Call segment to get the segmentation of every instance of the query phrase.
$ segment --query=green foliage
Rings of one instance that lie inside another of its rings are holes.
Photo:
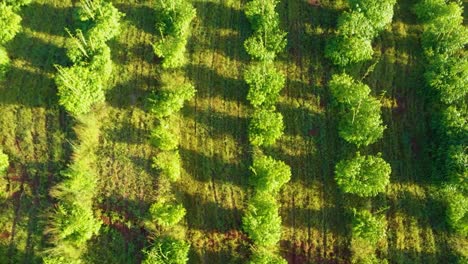
[[[157,56],[164,58],[162,65],[165,68],[177,68],[183,66],[186,61],[184,53],[185,53],[187,41],[190,31],[190,23],[196,16],[196,10],[189,1],[183,0],[168,1],[158,0],[155,7],[157,20],[156,25],[156,31],[160,34],[160,38],[153,45],[154,51]]]
[[[287,261],[280,256],[276,254],[275,254],[269,250],[265,249],[256,249],[253,253],[253,254],[249,262],[249,264],[287,264]]]
[[[449,9],[447,5],[445,0],[420,0],[414,7],[413,9],[415,13],[421,21],[426,22],[426,23],[440,16],[446,16]]]
[[[464,193],[468,193],[468,146],[461,144],[456,145],[449,145],[447,152],[446,168],[449,182],[454,185],[458,187]]]
[[[273,63],[259,63],[250,65],[244,74],[245,81],[249,86],[249,91],[247,97],[251,104],[255,107],[273,108],[279,97],[279,93],[285,84],[285,77],[280,73],[275,68]]]
[[[460,190],[457,185],[449,184],[444,189],[445,197],[447,205],[447,221],[454,230],[464,236],[468,235],[468,197],[467,193]]]
[[[384,259],[379,259],[376,255],[376,247],[364,239],[360,238],[352,238],[350,247],[351,253],[351,263],[354,264],[388,264],[388,261]]]
[[[10,67],[10,59],[9,59],[7,51],[4,48],[0,46],[0,81],[2,81],[5,77],[7,72]]]
[[[366,146],[375,142],[382,137],[385,127],[381,118],[380,102],[369,95],[371,89],[366,85],[359,82],[355,82],[349,75],[343,74],[338,75],[334,74],[329,84],[331,93],[334,99],[340,107],[340,118],[338,126],[340,136],[347,141],[358,146],[362,145]]]
[[[338,19],[338,23],[337,27],[338,31],[338,34],[349,38],[354,37],[364,39],[372,39],[376,34],[375,30],[371,22],[365,16],[362,12],[353,11],[349,12],[343,12]]]
[[[9,159],[8,155],[5,154],[1,148],[0,151],[0,177],[2,177],[6,172],[9,166]]]
[[[453,56],[447,57],[443,55],[433,56],[433,57],[425,72],[425,76],[428,84],[440,93],[440,100],[445,103],[448,104],[461,100],[466,99],[468,92],[468,58],[465,56]]]
[[[274,144],[278,138],[282,136],[284,128],[283,117],[280,113],[269,110],[259,109],[253,114],[252,119],[249,125],[249,139],[251,144],[255,146],[268,146]]]
[[[388,185],[391,172],[391,168],[389,164],[384,161],[380,156],[380,152],[377,156],[361,156],[359,152],[357,152],[355,158],[340,161],[336,166],[335,171],[335,179],[339,187],[346,193],[350,193],[358,195],[362,197],[372,197],[385,190],[386,185]]]
[[[251,239],[252,239],[255,245],[263,247],[274,247],[279,242],[281,235],[281,218],[278,213],[278,205],[276,200],[272,196],[265,192],[260,192],[250,199],[244,216],[242,220],[243,224],[243,228]]]
[[[158,125],[152,130],[151,134],[151,138],[150,140],[153,145],[154,146],[162,150],[174,150],[178,148],[179,142],[179,135],[172,125],[170,121],[162,119]]]
[[[165,227],[170,227],[175,225],[181,221],[185,215],[186,211],[182,204],[177,204],[169,202],[164,199],[162,199],[155,203],[152,204],[149,211],[153,220],[159,225]]]
[[[329,58],[334,64],[343,67],[353,63],[369,60],[372,58],[373,52],[371,42],[372,41],[364,38],[354,37],[336,36],[329,41],[326,46],[325,51],[325,57]]]
[[[76,65],[68,68],[57,67],[59,73],[55,79],[57,86],[59,98],[59,103],[69,112],[74,115],[78,115],[88,113],[94,104],[105,101],[105,97],[102,77],[99,73],[92,70],[88,67]]]
[[[384,216],[377,218],[372,215],[372,213],[366,210],[360,210],[358,211],[354,210],[354,216],[352,222],[352,234],[353,238],[360,238],[365,240],[371,244],[374,245],[385,236],[386,222]]]
[[[94,17],[92,25],[86,32],[86,38],[95,45],[105,45],[105,41],[106,42],[112,39],[117,36],[120,32],[120,19],[125,15],[119,12],[118,9],[113,6],[111,2],[99,1],[94,12]]]
[[[162,175],[168,179],[172,182],[176,182],[180,177],[181,173],[180,156],[178,150],[171,151],[165,151],[158,154],[153,158],[153,167],[161,171]]]
[[[4,3],[9,6],[13,7],[14,9],[18,9],[19,7],[24,6],[30,4],[32,0],[3,0]]]
[[[373,0],[349,0],[351,6],[356,10],[363,12],[365,16],[373,26],[377,32],[382,31],[386,26],[392,22],[393,14],[393,8],[397,0],[381,0],[377,1]]]
[[[156,240],[154,244],[150,250],[145,251],[145,260],[141,263],[146,264],[184,264],[188,262],[188,256],[190,245],[184,241],[177,240],[173,238],[169,237],[163,237]]]
[[[162,76],[161,84],[162,82],[162,90],[155,93],[149,98],[150,112],[157,116],[155,117],[161,118],[169,116],[179,111],[183,106],[186,100],[190,100],[194,96],[196,91],[192,83],[186,81],[182,75],[175,73],[165,73]]]
[[[270,194],[276,194],[280,190],[282,186],[290,180],[291,176],[291,170],[289,166],[282,161],[278,161],[273,158],[269,156],[254,157],[253,167],[252,165],[251,169],[253,174],[250,179],[251,184],[254,186],[256,191],[262,191],[266,192]]]
[[[3,3],[0,3],[0,46],[12,40],[21,29],[21,23],[22,19],[19,15],[15,13],[12,7],[7,5]]]

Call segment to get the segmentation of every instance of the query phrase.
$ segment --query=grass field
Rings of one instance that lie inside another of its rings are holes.
[[[246,100],[248,86],[243,81],[242,73],[249,60],[242,43],[251,33],[249,24],[242,10],[245,0],[193,0],[197,12],[188,46],[188,64],[185,68],[186,74],[196,86],[197,94],[182,110],[179,118],[183,175],[174,192],[186,208],[187,239],[191,244],[190,263],[247,263],[250,244],[241,228],[241,219],[250,190],[248,184],[250,158],[247,132],[248,118],[252,111]],[[287,83],[282,93],[278,109],[285,117],[285,134],[275,146],[266,151],[291,165],[293,178],[283,189],[280,196],[283,231],[280,252],[291,263],[348,263],[350,258],[349,243],[349,222],[344,209],[350,203],[338,189],[333,177],[333,166],[351,149],[338,137],[335,114],[328,105],[331,99],[326,85],[334,67],[323,57],[326,39],[332,34],[338,14],[345,7],[344,0],[321,0],[321,6],[310,5],[304,0],[282,0],[278,8],[284,28],[289,33],[287,51],[279,56],[277,66],[287,75]],[[51,187],[61,180],[59,172],[65,168],[70,157],[73,121],[58,105],[53,76],[55,72],[53,64],[66,64],[64,45],[66,35],[64,28],[72,23],[72,0],[38,0],[22,10],[24,31],[6,46],[14,64],[5,82],[0,84],[0,142],[12,160],[7,179],[7,198],[0,201],[0,263],[41,263],[39,255],[47,244],[43,233],[53,201],[48,194]],[[428,113],[424,98],[423,59],[420,44],[421,27],[410,10],[416,0],[399,0],[395,8],[394,22],[374,43],[376,54],[374,61],[351,69],[373,88],[373,94],[383,101],[383,119],[387,127],[383,139],[368,149],[371,153],[381,152],[392,167],[391,183],[385,193],[372,200],[372,208],[384,208],[388,222],[387,239],[378,248],[378,255],[388,259],[390,263],[452,263],[458,255],[467,255],[468,240],[449,233],[443,221],[443,209],[431,180],[431,138]],[[155,152],[147,140],[155,119],[145,112],[145,98],[158,87],[156,71],[159,61],[153,54],[151,44],[154,39],[152,0],[115,0],[114,5],[125,15],[121,36],[110,42],[114,65],[114,76],[104,105],[100,106],[102,135],[98,149],[100,181],[96,210],[105,223],[99,236],[91,240],[87,257],[97,263],[139,263],[142,248],[148,246],[148,234],[142,227],[142,219],[158,192],[158,175],[151,167],[151,159]],[[367,74],[369,65],[376,68]]]

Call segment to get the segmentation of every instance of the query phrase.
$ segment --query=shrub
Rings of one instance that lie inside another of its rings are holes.
[[[363,197],[372,197],[385,190],[386,185],[388,185],[391,172],[391,166],[383,160],[380,153],[376,156],[361,156],[359,152],[357,152],[355,158],[340,161],[335,168],[335,179],[339,187],[346,193],[351,193]]]
[[[358,104],[364,99],[368,97],[370,93],[370,88],[366,85],[360,82],[356,82],[352,77],[344,73],[342,74],[334,74],[331,79],[329,83],[330,91],[333,97],[334,101],[340,104],[345,104],[346,106],[350,106]]]
[[[278,53],[279,53],[285,49],[287,43],[286,38],[287,33],[279,29],[273,28],[267,28],[264,32],[260,32],[250,37],[243,43],[247,53],[252,57],[264,61],[273,61]]]
[[[0,3],[0,46],[12,40],[21,29],[21,22],[22,20],[20,16],[14,12],[12,8],[4,3]]]
[[[177,181],[180,177],[181,173],[180,156],[177,150],[171,151],[165,151],[158,154],[153,158],[153,167],[160,170],[163,176],[173,182]]]
[[[370,24],[374,27],[377,32],[382,31],[386,26],[392,22],[393,14],[393,8],[397,0],[381,0],[377,1],[373,0],[349,0],[350,4],[353,8],[353,9],[358,10],[364,13],[365,17],[369,20]]]
[[[361,211],[354,210],[354,216],[352,222],[352,234],[353,238],[360,238],[365,240],[371,244],[374,245],[385,236],[386,221],[385,221],[384,217],[377,218],[372,215],[369,211],[365,210],[359,210]]]
[[[246,15],[250,22],[254,31],[264,31],[271,28],[279,28],[279,14],[275,11],[276,5],[280,2],[277,0],[253,0],[246,3],[244,10]]]
[[[291,176],[291,170],[289,166],[282,161],[278,161],[269,156],[261,156],[259,157],[254,157],[253,167],[251,167],[252,172],[251,181],[252,185],[254,185],[256,191],[263,191],[272,194],[276,194],[280,190],[282,186],[290,180]]]
[[[249,262],[249,264],[287,264],[287,261],[280,256],[276,254],[275,254],[269,250],[265,249],[258,249],[254,250],[253,254]]]
[[[142,263],[145,264],[185,264],[188,260],[188,256],[190,245],[184,241],[177,240],[173,238],[169,237],[163,237],[156,240],[150,250],[144,251],[145,259]]]
[[[186,100],[190,100],[194,96],[196,91],[194,87],[191,83],[187,82],[181,77],[171,74],[163,77],[162,84],[164,89],[155,93],[149,98],[150,109],[151,113],[155,114],[159,118],[167,117],[179,111],[183,106]],[[168,79],[171,75],[175,79]]]
[[[113,6],[112,3],[102,1],[98,7],[99,12],[95,12],[95,17],[94,21],[93,26],[86,31],[86,35],[89,40],[96,45],[101,45],[117,36],[120,32],[120,19],[125,15],[119,12],[118,9]]]
[[[152,219],[159,225],[165,227],[170,227],[175,225],[181,221],[187,212],[183,206],[184,205],[168,202],[162,198],[161,200],[151,205],[150,210],[149,209]]]
[[[6,76],[6,74],[10,67],[10,60],[6,51],[3,47],[0,46],[0,81],[2,81]]]
[[[58,74],[55,79],[57,85],[59,98],[59,102],[67,111],[76,116],[77,115],[88,113],[94,104],[105,100],[105,96],[101,77],[98,73],[93,71],[88,67],[78,66],[74,66],[67,68],[57,66]]]
[[[375,30],[370,21],[366,18],[362,12],[352,11],[350,12],[343,12],[338,19],[338,23],[337,27],[339,35],[347,37],[355,37],[363,39],[372,39],[376,34]]]
[[[178,148],[179,142],[179,136],[177,132],[174,128],[169,122],[165,120],[161,120],[160,124],[157,126],[155,128],[151,133],[151,143],[156,147],[161,149],[162,150],[174,150]]]
[[[371,59],[373,54],[373,48],[372,50],[371,40],[362,38],[354,37],[350,37],[338,36],[331,39],[327,44],[325,50],[325,57],[329,58],[334,64],[340,66],[344,67],[350,64],[365,61]]]
[[[2,176],[6,173],[9,166],[9,160],[8,155],[5,154],[1,148],[0,151],[0,177]]]
[[[275,199],[267,193],[263,192],[257,194],[249,201],[246,212],[243,218],[243,228],[256,245],[264,247],[273,247],[279,242],[281,235],[281,218],[278,213],[278,205]]]
[[[284,128],[283,121],[283,116],[279,113],[269,110],[259,109],[253,114],[252,119],[249,125],[249,139],[251,144],[255,146],[268,146],[274,144],[278,138],[282,136]]]
[[[278,100],[279,93],[285,84],[285,77],[280,73],[275,68],[273,63],[261,63],[250,65],[248,69],[245,72],[244,76],[245,80],[249,87],[247,98],[254,107],[272,108]]]

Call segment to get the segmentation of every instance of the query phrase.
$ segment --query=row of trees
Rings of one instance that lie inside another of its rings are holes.
[[[443,191],[447,207],[447,221],[454,230],[464,235],[468,234],[468,149],[467,145],[468,133],[468,111],[467,107],[468,83],[468,58],[466,54],[466,46],[468,42],[468,30],[463,23],[463,9],[460,4],[453,2],[448,3],[443,0],[421,0],[414,8],[415,12],[424,25],[424,31],[422,37],[422,44],[427,63],[426,65],[425,78],[428,85],[431,89],[431,106],[435,129],[438,139],[439,147],[437,151],[438,156],[436,166],[441,169],[435,169],[437,174],[443,175],[444,184]]]
[[[283,116],[277,111],[275,106],[278,100],[280,91],[285,86],[285,77],[275,68],[274,61],[278,53],[286,47],[286,32],[280,29],[280,23],[279,16],[275,9],[279,1],[275,0],[252,0],[245,5],[245,13],[251,24],[254,31],[253,35],[244,42],[245,49],[254,61],[249,65],[244,74],[244,78],[249,87],[247,98],[255,110],[249,123],[249,140],[254,150],[253,163],[251,170],[250,183],[254,189],[254,196],[249,200],[243,220],[243,227],[254,245],[250,264],[283,264],[287,262],[278,253],[278,244],[281,237],[281,220],[277,198],[278,193],[282,186],[290,180],[291,174],[290,167],[284,163],[264,154],[260,147],[273,145],[282,134],[284,129]]]
[[[94,104],[98,102],[104,101],[104,91],[112,71],[112,63],[110,55],[110,48],[105,44],[119,33],[120,19],[123,15],[109,2],[98,0],[82,0],[76,11],[79,27],[74,34],[67,30],[70,38],[67,44],[67,54],[71,63],[70,67],[57,66],[58,73],[55,78],[58,90],[60,104],[72,115],[76,118],[77,124],[75,130],[76,139],[73,145],[73,156],[67,169],[61,173],[64,179],[51,190],[51,196],[57,200],[56,206],[50,217],[49,225],[46,232],[50,238],[49,242],[54,246],[45,251],[44,262],[48,264],[69,263],[82,263],[81,257],[85,250],[87,241],[99,232],[102,222],[94,215],[93,203],[96,193],[98,176],[97,174],[95,150],[99,143],[100,123],[95,113],[91,111]]]
[[[21,16],[16,13],[20,8],[22,6],[28,4],[31,0],[11,0],[0,2],[0,82],[3,82],[10,67],[10,59],[4,45],[11,41],[21,30],[21,23],[22,19]],[[4,179],[7,169],[9,165],[9,159],[8,155],[4,153],[0,147],[0,197],[2,196],[5,183]]]
[[[184,239],[183,228],[177,225],[185,218],[186,211],[182,204],[178,202],[171,190],[172,184],[178,181],[181,175],[181,162],[179,152],[179,136],[178,113],[186,101],[192,99],[196,91],[192,83],[188,81],[180,67],[184,66],[186,62],[185,53],[187,41],[190,33],[190,25],[196,14],[196,10],[188,0],[160,1],[155,4],[155,16],[157,17],[156,30],[160,35],[153,46],[156,55],[163,58],[162,66],[163,70],[159,72],[160,89],[152,94],[148,100],[149,110],[157,119],[157,124],[151,133],[150,141],[160,152],[153,158],[153,166],[160,172],[159,187],[159,196],[156,202],[151,205],[148,219],[145,225],[148,230],[155,234],[156,238],[152,246],[144,251],[145,257],[144,264],[187,264],[190,245]]]
[[[348,0],[351,10],[345,12],[338,17],[337,35],[328,42],[325,51],[325,56],[329,58],[334,64],[342,67],[371,59],[373,54],[372,39],[378,35],[392,21],[393,13],[393,7],[397,0]]]
[[[372,144],[383,137],[384,127],[381,116],[381,102],[371,95],[371,89],[365,84],[355,80],[349,75],[345,73],[333,75],[329,83],[329,87],[333,100],[333,105],[339,115],[338,128],[340,137],[357,147],[358,151],[352,156],[337,163],[335,167],[335,179],[340,189],[345,193],[355,195],[366,200],[384,191],[390,180],[391,166],[381,157],[381,153],[374,155],[361,155],[359,150]],[[343,13],[338,19],[337,35],[328,42],[324,54],[337,66],[344,67],[371,59],[373,54],[372,41],[392,20],[395,0],[349,0],[351,9]],[[384,216],[373,215],[368,207],[359,206],[351,209],[351,243],[352,263],[384,263],[388,261],[379,259],[375,253],[378,242],[385,236],[386,222]]]

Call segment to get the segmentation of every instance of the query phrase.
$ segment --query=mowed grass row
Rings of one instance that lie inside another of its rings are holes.
[[[195,99],[187,103],[181,113],[181,155],[184,171],[176,191],[187,210],[188,241],[192,244],[189,263],[246,263],[249,247],[241,228],[241,216],[246,202],[250,160],[247,133],[248,116],[251,110],[246,100],[248,86],[243,82],[243,70],[249,60],[242,43],[252,33],[242,10],[245,1],[233,0],[193,1],[198,13],[188,45],[189,57],[186,73],[198,90]],[[329,111],[328,82],[331,66],[323,56],[325,42],[334,28],[338,12],[345,7],[345,1],[321,0],[321,6],[313,6],[304,0],[282,0],[278,8],[284,28],[289,33],[287,52],[281,55],[277,64],[288,77],[278,108],[284,116],[286,130],[277,147],[267,150],[291,166],[294,177],[281,193],[283,228],[281,252],[292,263],[325,262],[346,263],[349,259],[346,220],[343,211],[344,203],[333,178],[333,166],[341,157],[334,113]],[[44,246],[44,217],[52,202],[48,197],[49,188],[59,181],[58,172],[64,168],[70,153],[70,145],[63,138],[72,138],[70,121],[57,106],[56,89],[52,79],[54,72],[53,63],[65,62],[63,28],[71,23],[72,1],[39,0],[22,10],[24,31],[7,46],[14,63],[7,82],[0,84],[0,141],[11,158],[9,198],[0,204],[0,256],[12,263],[41,263],[34,257]],[[380,58],[373,71],[364,80],[384,102],[383,118],[388,127],[384,134],[384,139],[372,147],[372,152],[381,151],[393,170],[387,193],[376,198],[375,206],[387,205],[388,237],[380,251],[393,263],[443,263],[452,256],[449,240],[464,241],[450,236],[438,221],[442,216],[439,202],[431,196],[429,180],[430,168],[428,121],[426,107],[423,98],[422,60],[419,39],[421,27],[409,10],[416,1],[400,0],[395,8],[396,12],[392,26],[375,41],[375,48]],[[150,45],[155,34],[152,7],[154,1],[118,0],[113,3],[125,16],[121,35],[110,43],[116,73],[103,110],[101,144],[98,152],[100,163],[100,197],[96,203],[105,224],[100,235],[90,242],[89,258],[98,257],[102,263],[136,263],[141,257],[140,252],[147,242],[147,234],[140,228],[141,220],[157,193],[157,174],[150,166],[154,151],[146,139],[153,125],[151,119],[144,111],[145,99],[150,91],[158,88],[155,73],[157,62]],[[366,73],[367,64],[354,70]]]

